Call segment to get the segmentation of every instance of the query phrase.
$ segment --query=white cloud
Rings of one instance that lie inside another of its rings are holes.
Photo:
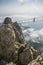
[[[23,31],[25,38],[25,40],[29,41],[30,40],[34,42],[41,43],[39,42],[43,42],[43,29],[37,30],[35,30],[31,28],[29,29],[28,29],[25,31]]]

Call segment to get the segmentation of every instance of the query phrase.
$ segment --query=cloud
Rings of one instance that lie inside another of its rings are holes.
[[[31,41],[39,43],[43,43],[43,28],[39,30],[35,30],[32,28],[28,29],[23,31],[25,37],[24,37],[26,41],[32,40]]]

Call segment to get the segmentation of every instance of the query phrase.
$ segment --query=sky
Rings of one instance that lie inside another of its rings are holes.
[[[43,0],[0,0],[0,17],[3,16],[11,16],[9,15],[13,16],[12,15],[15,17],[28,17],[39,16],[43,16]]]

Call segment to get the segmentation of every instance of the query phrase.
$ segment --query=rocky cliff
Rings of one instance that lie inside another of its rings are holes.
[[[22,30],[18,24],[17,22],[12,23],[12,22],[11,18],[7,17],[7,19],[6,17],[3,23],[0,27],[0,65],[32,65],[32,62],[33,64],[35,60],[35,62],[37,62],[36,59],[37,59],[36,56],[37,58],[40,53],[39,51],[28,44],[26,42],[23,36]],[[39,60],[38,64],[40,62]],[[38,59],[40,60],[39,57]],[[37,63],[36,65],[38,65]],[[43,60],[43,57],[42,58]],[[29,64],[29,63],[30,63],[31,64]],[[35,65],[36,64],[34,64],[34,65]],[[41,63],[41,65],[42,65],[42,64]],[[33,60],[34,60],[34,61],[33,61]]]

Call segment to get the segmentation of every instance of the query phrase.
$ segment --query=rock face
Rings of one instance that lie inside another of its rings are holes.
[[[23,36],[22,31],[17,22],[16,25],[14,22],[14,26],[11,19],[7,17],[6,19],[5,17],[5,20],[3,24],[2,25],[1,27],[0,25],[0,60],[2,58],[7,61],[9,60],[10,62],[13,58],[14,60],[12,61],[17,62],[18,60],[18,56],[19,54],[18,53],[20,48],[23,47],[24,49],[25,43],[23,46],[22,42],[22,37],[20,36]],[[21,43],[19,43],[20,40]],[[17,38],[18,36],[18,40]],[[24,42],[23,40],[23,44]],[[21,32],[21,33],[20,34],[20,32]],[[24,40],[24,37],[23,39]],[[18,42],[17,43],[17,41],[18,41]],[[22,52],[22,49],[21,50]]]
[[[0,27],[0,56],[3,56],[4,58],[8,58],[9,57],[10,58],[10,57],[15,50],[14,45],[15,44],[15,38],[16,38],[15,33],[11,25],[9,24],[8,25],[3,25]],[[7,56],[9,56],[7,57]],[[5,56],[5,57],[4,56]]]
[[[18,42],[23,44],[24,42],[24,37],[22,31],[22,30],[17,22],[12,23],[14,24],[14,29],[16,36],[16,41],[18,41]]]
[[[27,65],[43,65],[43,53],[36,58],[36,59],[31,62],[29,62],[31,63]]]
[[[4,22],[0,27],[0,65],[16,65],[14,64],[19,65],[28,65],[30,61],[35,60],[33,59],[37,59],[35,58],[37,57],[39,53],[38,50],[34,49],[33,47],[26,43],[23,36],[22,29],[20,27],[17,22],[13,23],[12,24],[12,20],[8,17],[7,18],[6,17]],[[12,63],[11,64],[11,62],[12,62]]]
[[[30,47],[27,43],[27,45],[24,50],[23,50],[19,56],[19,60],[22,65],[26,65],[31,61],[37,57],[38,56],[37,52],[39,51],[35,50],[31,45]],[[37,56],[36,57],[36,55],[37,55]],[[35,55],[35,58],[34,57]]]

